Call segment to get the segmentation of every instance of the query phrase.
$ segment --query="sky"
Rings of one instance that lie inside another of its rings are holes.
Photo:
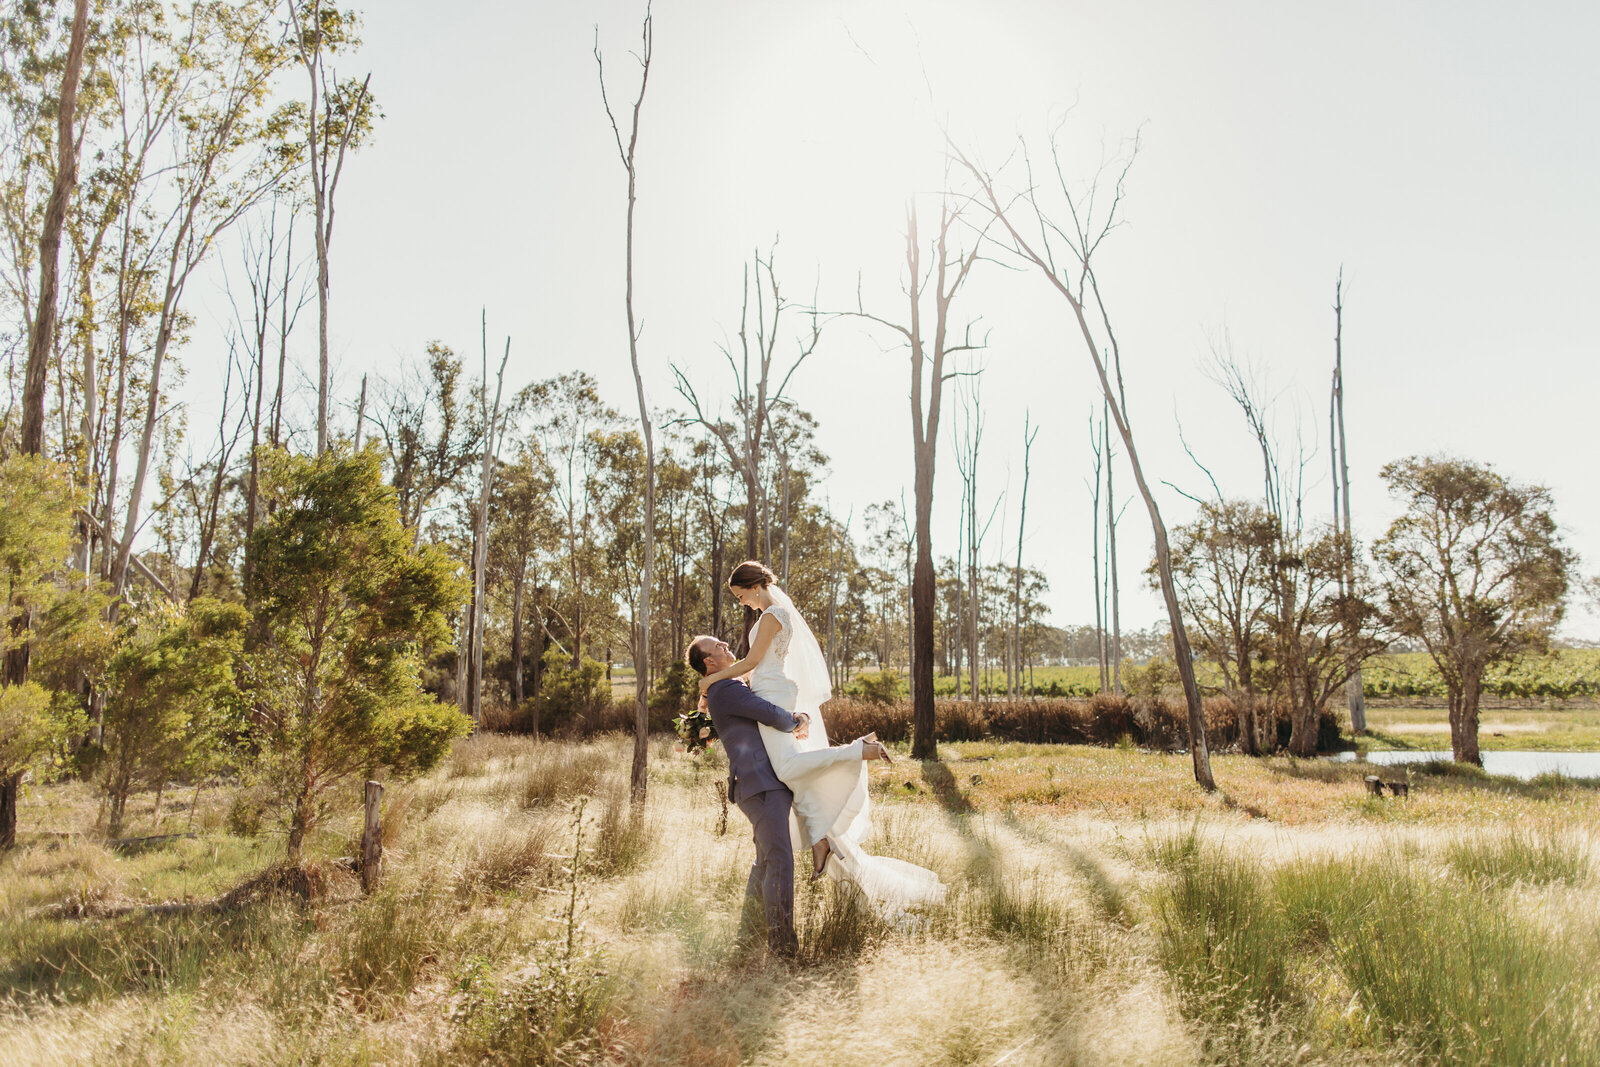
[[[658,0],[653,9],[654,50],[639,134],[635,282],[645,383],[653,407],[675,407],[670,366],[679,366],[706,398],[731,385],[720,347],[737,332],[743,264],[777,240],[777,270],[790,300],[905,318],[904,224],[912,202],[928,228],[949,185],[939,128],[1008,180],[1021,180],[1014,151],[1059,130],[1064,174],[1079,188],[1139,138],[1120,214],[1096,267],[1122,346],[1133,431],[1151,481],[1168,524],[1186,522],[1210,484],[1183,449],[1182,437],[1231,497],[1260,493],[1260,460],[1243,420],[1205,370],[1213,348],[1227,347],[1259,373],[1284,452],[1305,441],[1307,512],[1318,521],[1328,512],[1327,392],[1333,357],[1335,282],[1343,271],[1346,414],[1356,533],[1370,541],[1398,513],[1378,474],[1384,463],[1412,454],[1453,453],[1552,489],[1564,533],[1590,573],[1600,569],[1600,501],[1590,469],[1600,370],[1591,311],[1600,278],[1600,75],[1587,50],[1600,29],[1600,9],[1587,4],[1140,2]],[[340,74],[367,74],[385,115],[371,144],[351,159],[339,190],[332,266],[335,387],[353,401],[362,373],[389,373],[439,339],[476,362],[484,310],[493,349],[511,339],[508,387],[585,367],[617,410],[636,413],[623,307],[625,175],[601,102],[593,50],[598,34],[611,102],[623,120],[636,92],[642,3],[379,0],[364,5],[364,47],[339,63]],[[957,322],[975,321],[986,425],[977,491],[986,508],[1004,497],[985,557],[1014,558],[1025,416],[1037,425],[1023,559],[1047,574],[1055,623],[1092,622],[1088,421],[1098,389],[1066,308],[1041,279],[992,246],[955,304]],[[818,444],[832,459],[824,491],[838,515],[911,492],[909,361],[885,332],[844,317],[831,321],[789,393],[819,420]],[[1124,625],[1148,626],[1164,615],[1141,573],[1152,552],[1149,522],[1135,500],[1119,525]],[[941,440],[933,538],[938,556],[955,552],[960,491],[950,433]],[[1600,639],[1600,619],[1575,606],[1567,634]],[[217,384],[196,371],[187,384],[201,410]],[[315,325],[308,308],[302,358],[314,362]],[[1125,467],[1118,472],[1119,506],[1134,490]]]

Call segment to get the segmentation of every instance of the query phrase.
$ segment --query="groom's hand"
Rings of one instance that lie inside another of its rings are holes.
[[[803,740],[808,737],[810,717],[807,712],[801,712],[796,715],[799,724],[793,732],[796,739]]]

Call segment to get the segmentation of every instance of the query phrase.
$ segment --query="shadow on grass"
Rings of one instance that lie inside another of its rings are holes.
[[[940,760],[921,761],[921,777],[946,813],[958,819],[963,819],[974,812],[975,808],[957,783],[954,776],[946,764]]]
[[[1375,741],[1390,750],[1415,751],[1437,746],[1437,742],[1431,746],[1422,744],[1418,739],[1410,738],[1397,734],[1369,728],[1366,733],[1367,740]]]

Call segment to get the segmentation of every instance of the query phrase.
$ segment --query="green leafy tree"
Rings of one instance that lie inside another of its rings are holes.
[[[1458,762],[1482,765],[1478,744],[1479,701],[1487,668],[1545,649],[1562,615],[1576,556],[1562,544],[1551,510],[1554,503],[1547,488],[1513,483],[1487,465],[1441,457],[1410,457],[1385,465],[1381,475],[1406,508],[1372,549],[1384,579],[1388,615],[1399,635],[1421,641],[1441,674],[1448,694],[1453,758]]]
[[[202,597],[183,608],[156,606],[149,618],[136,623],[111,662],[110,695],[105,712],[106,759],[103,783],[110,805],[108,833],[120,837],[128,798],[135,789],[155,783],[159,788],[174,772],[204,773],[216,758],[225,739],[239,724],[240,697],[235,674],[250,616],[242,607]]]
[[[53,700],[49,691],[26,677],[36,622],[60,595],[50,577],[68,556],[72,526],[72,511],[79,501],[66,468],[33,455],[14,454],[0,462],[0,611],[6,616],[0,624],[0,655],[6,662],[5,681],[0,686],[0,850],[15,844],[18,797],[23,776],[31,769],[44,773],[60,765],[61,747],[76,725],[69,705]]]
[[[375,773],[381,766],[403,776],[429,770],[471,726],[465,715],[422,692],[418,683],[419,660],[429,647],[449,641],[446,611],[463,600],[466,590],[455,566],[438,546],[415,547],[400,520],[393,489],[383,483],[379,456],[374,448],[355,454],[338,447],[314,458],[273,451],[264,462],[264,488],[271,518],[253,534],[252,594],[260,640],[252,658],[251,696],[264,731],[263,752],[267,774],[288,814],[290,863],[299,861],[305,836],[328,810],[334,789],[356,775]]]

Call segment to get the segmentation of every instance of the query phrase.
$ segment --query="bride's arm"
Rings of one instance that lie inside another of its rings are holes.
[[[743,675],[753,670],[760,662],[768,650],[779,628],[779,623],[772,615],[766,614],[760,618],[749,650],[744,658],[717,672],[704,676],[699,683],[702,692],[718,681]]]

